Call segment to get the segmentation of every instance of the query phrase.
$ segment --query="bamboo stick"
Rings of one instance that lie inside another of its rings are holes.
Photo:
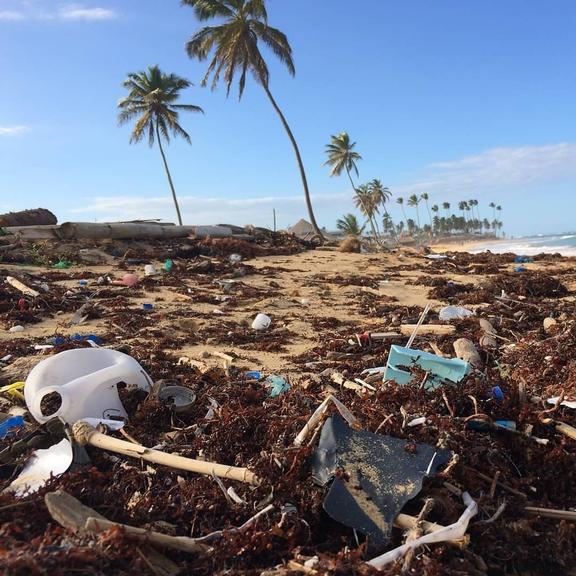
[[[74,424],[73,429],[76,440],[81,444],[89,444],[99,448],[162,465],[182,470],[208,475],[214,474],[220,477],[247,483],[257,487],[262,481],[252,472],[248,469],[192,459],[159,451],[101,434],[86,422],[80,421]]]
[[[576,511],[553,509],[542,508],[534,507],[525,507],[525,511],[545,517],[556,519],[564,519],[569,520],[576,521]]]

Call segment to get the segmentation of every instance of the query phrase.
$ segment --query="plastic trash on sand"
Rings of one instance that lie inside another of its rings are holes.
[[[312,467],[314,480],[322,486],[333,480],[322,506],[331,518],[368,536],[368,553],[373,554],[381,552],[387,544],[394,520],[405,504],[420,492],[424,477],[435,474],[438,468],[449,461],[452,456],[451,452],[420,443],[414,453],[406,451],[407,440],[389,437],[366,431],[354,431],[340,415],[336,414],[328,419],[323,427],[318,447],[315,453]]]
[[[74,459],[73,454],[73,450],[70,441],[63,438],[60,442],[47,449],[42,449],[36,450],[24,467],[21,473],[8,487],[7,491],[15,492],[17,496],[21,496],[27,493],[33,493],[40,489],[52,477],[56,477],[67,471],[70,467]]]
[[[270,326],[272,321],[270,317],[263,313],[259,313],[255,318],[252,324],[252,328],[255,330],[266,330]]]
[[[462,319],[475,315],[472,311],[460,306],[448,306],[441,309],[439,313],[439,319],[443,321],[448,321],[458,319]]]
[[[409,369],[414,366],[430,373],[425,385],[425,389],[433,389],[442,385],[446,382],[456,383],[463,379],[469,370],[469,363],[459,359],[446,359],[433,354],[403,347],[392,345],[390,351],[383,381],[394,381],[400,385],[411,383],[413,376]]]
[[[117,351],[98,348],[86,348],[62,352],[44,360],[34,367],[27,378],[24,393],[28,410],[38,422],[43,423],[58,416],[70,425],[86,417],[109,419],[128,417],[117,392],[117,384],[121,382],[134,385],[149,391],[152,381],[137,361],[129,356]],[[53,399],[52,414],[44,414],[45,403]]]
[[[22,415],[12,417],[0,423],[0,440],[5,438],[16,431],[20,428],[24,427],[24,419]]]
[[[271,398],[277,397],[289,391],[291,386],[290,385],[285,378],[276,375],[272,375],[267,378],[265,382],[267,386],[271,388],[269,395]]]

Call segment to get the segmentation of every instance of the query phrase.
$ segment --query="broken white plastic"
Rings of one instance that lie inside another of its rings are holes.
[[[15,492],[16,496],[20,496],[33,493],[42,488],[51,477],[56,477],[66,472],[73,462],[73,452],[69,440],[63,439],[59,443],[54,445],[47,449],[39,449],[35,451],[25,465],[20,475],[6,488],[5,492]]]
[[[568,407],[572,409],[576,409],[576,401],[572,401],[565,400],[559,405]],[[552,397],[554,398],[549,398],[547,401],[548,404],[555,405],[561,397]]]
[[[385,566],[403,557],[409,550],[414,549],[427,544],[461,540],[465,535],[470,521],[478,512],[478,505],[467,492],[463,492],[462,496],[464,503],[467,507],[457,522],[437,531],[430,533],[396,548],[367,562],[371,566],[377,569],[381,569]]]

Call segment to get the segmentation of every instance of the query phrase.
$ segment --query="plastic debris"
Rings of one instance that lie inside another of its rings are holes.
[[[273,398],[277,397],[289,391],[291,386],[290,385],[285,378],[275,375],[270,375],[266,380],[266,385],[271,388],[269,396]]]
[[[0,440],[5,438],[16,431],[21,428],[25,425],[23,416],[14,416],[0,423]]]
[[[505,396],[500,386],[494,386],[492,389],[492,396],[498,401],[504,401],[505,397]]]
[[[254,320],[252,324],[252,328],[259,331],[262,330],[266,330],[271,324],[271,318],[265,314],[259,313]]]
[[[409,551],[424,545],[449,541],[457,541],[463,539],[466,533],[470,521],[478,512],[478,505],[467,492],[462,492],[462,498],[466,509],[458,521],[451,525],[420,537],[371,560],[367,564],[379,570],[385,566],[403,557]]]
[[[144,310],[153,310],[154,306],[152,303],[144,303],[142,306]]]
[[[444,321],[448,321],[458,319],[463,319],[474,315],[474,312],[470,310],[460,306],[448,306],[440,309],[439,316],[440,320]]]
[[[576,401],[563,400],[560,404],[561,406],[565,406],[570,408],[572,409],[576,409]],[[557,404],[557,403],[560,399],[560,397],[554,397],[547,399],[547,403],[553,405]]]
[[[123,418],[127,417],[116,387],[119,382],[129,382],[145,390],[149,389],[152,381],[137,361],[129,356],[113,350],[84,348],[62,352],[42,361],[34,367],[27,378],[24,392],[27,406],[33,417],[39,422],[43,423],[52,418],[59,417],[70,424],[87,417],[108,419],[112,417]],[[43,411],[43,400],[49,396],[55,399],[51,414]]]
[[[20,475],[9,485],[8,490],[15,492],[17,496],[34,493],[44,486],[50,478],[59,476],[67,471],[70,467],[74,459],[71,443],[68,439],[62,439],[60,442],[49,448],[36,450],[24,467]]]
[[[229,260],[231,264],[235,265],[240,263],[241,261],[242,263],[242,257],[240,254],[234,253],[229,256]]]
[[[248,379],[256,380],[260,380],[262,377],[262,373],[259,371],[248,371],[244,373],[244,376]]]
[[[166,259],[163,265],[163,270],[166,272],[170,272],[172,269],[174,264],[172,260],[170,259]]]
[[[420,492],[424,477],[435,474],[438,468],[449,461],[452,456],[452,452],[419,443],[415,451],[406,451],[406,440],[384,436],[366,431],[358,431],[351,429],[340,415],[334,415],[327,420],[323,427],[318,447],[315,453],[312,466],[314,480],[322,486],[333,480],[322,507],[333,519],[368,536],[368,553],[376,553],[386,546],[395,518],[406,503]]]
[[[158,274],[158,272],[155,266],[151,264],[145,265],[144,272],[145,276],[152,276]]]
[[[469,370],[469,364],[463,360],[442,358],[434,354],[392,345],[390,351],[383,381],[394,381],[399,384],[409,384],[413,378],[410,368],[415,366],[429,373],[425,385],[425,389],[434,389],[447,382],[456,383],[462,380]]]
[[[11,333],[15,333],[22,332],[25,330],[23,326],[21,325],[16,325],[7,330]]]
[[[158,393],[158,399],[163,402],[173,404],[175,412],[183,413],[189,410],[196,400],[196,394],[189,388],[182,386],[172,385],[170,386],[166,386],[160,389]]]

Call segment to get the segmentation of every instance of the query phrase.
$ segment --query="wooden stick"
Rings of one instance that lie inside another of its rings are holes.
[[[425,335],[450,335],[454,333],[456,329],[455,326],[449,325],[440,325],[428,324],[426,325],[421,325],[418,329],[418,334]],[[406,336],[410,336],[414,331],[417,325],[411,324],[405,324],[400,326],[400,331],[402,335]]]
[[[235,480],[257,486],[261,483],[260,479],[248,469],[192,459],[159,451],[101,434],[86,422],[80,421],[74,424],[73,431],[75,439],[81,444],[89,444],[96,447],[177,469],[208,475],[214,474],[220,477]]]
[[[406,530],[413,529],[417,527],[418,521],[417,517],[401,513],[394,519],[394,526]],[[423,528],[426,533],[431,532],[435,532],[444,528],[444,526],[431,522],[423,520],[421,523]]]
[[[115,528],[119,528],[123,530],[127,533],[140,539],[146,540],[152,543],[163,547],[191,553],[205,553],[210,550],[208,546],[197,542],[193,538],[171,536],[156,532],[100,518],[90,517],[85,521],[84,530],[87,532],[100,533]]]
[[[576,428],[573,427],[567,424],[559,422],[557,422],[555,427],[557,431],[562,433],[570,438],[574,440],[576,440]]]
[[[11,277],[12,276],[7,276],[5,281],[10,285],[24,294],[32,297],[36,297],[41,294],[37,291],[30,288],[15,278]]]
[[[534,507],[525,507],[525,510],[530,513],[537,514],[543,517],[558,519],[564,519],[569,520],[576,521],[576,511],[553,509],[542,508]]]

